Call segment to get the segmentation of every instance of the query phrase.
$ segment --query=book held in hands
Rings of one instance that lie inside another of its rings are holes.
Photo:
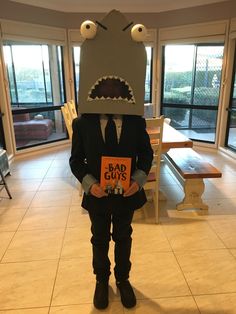
[[[131,163],[131,158],[121,157],[116,157],[102,156],[101,165],[101,177],[100,184],[106,193],[111,194],[118,194],[116,195],[123,194],[128,189],[130,185]]]

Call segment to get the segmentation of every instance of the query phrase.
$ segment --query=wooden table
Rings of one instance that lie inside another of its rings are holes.
[[[167,152],[169,149],[174,148],[189,148],[193,147],[193,143],[190,139],[174,128],[166,123],[164,123],[163,136],[162,147],[163,153]],[[158,132],[158,129],[155,129],[147,128],[147,132],[150,134],[152,134]],[[155,144],[154,140],[150,142],[153,144]]]
[[[166,123],[164,123],[163,133],[162,148],[162,152],[164,153],[168,152],[171,148],[189,148],[193,147],[193,142],[187,137],[177,130]],[[147,128],[148,135],[149,134],[154,134],[160,131],[157,129],[151,128]],[[159,199],[161,200],[165,200],[167,199],[163,191],[159,190]],[[155,140],[151,140],[151,144],[155,144]]]

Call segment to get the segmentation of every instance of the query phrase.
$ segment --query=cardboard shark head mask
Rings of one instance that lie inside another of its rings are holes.
[[[113,10],[100,22],[96,25],[90,21],[85,21],[81,26],[81,34],[87,38],[83,43],[81,47],[80,66],[79,95],[79,113],[94,113],[139,115],[143,115],[144,109],[145,76],[146,72],[146,51],[142,41],[145,37],[146,29],[143,25],[137,24],[131,28],[131,24],[119,11]]]

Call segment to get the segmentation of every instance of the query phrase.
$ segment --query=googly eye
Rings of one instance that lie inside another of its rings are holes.
[[[133,40],[139,42],[143,42],[145,39],[147,35],[147,30],[145,26],[141,24],[137,24],[133,26],[131,30],[131,36]]]
[[[87,39],[91,39],[95,37],[97,31],[97,27],[95,23],[89,20],[84,21],[81,25],[80,30],[80,31],[83,38]]]

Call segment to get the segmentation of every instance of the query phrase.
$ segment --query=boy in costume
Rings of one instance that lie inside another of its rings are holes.
[[[109,244],[111,237],[115,243],[115,265],[114,272],[117,288],[119,289],[122,303],[125,307],[130,308],[136,305],[136,297],[128,279],[131,266],[130,258],[132,229],[131,224],[134,211],[145,204],[146,198],[143,187],[151,167],[153,154],[146,128],[145,120],[142,116],[144,111],[144,98],[146,63],[146,52],[143,43],[146,30],[143,25],[137,24],[131,30],[131,25],[120,12],[113,10],[100,22],[85,21],[81,26],[81,33],[86,39],[81,46],[79,100],[79,109],[80,117],[73,121],[73,132],[70,162],[71,169],[76,178],[81,182],[84,190],[82,205],[88,211],[91,222],[93,257],[93,269],[96,276],[96,284],[93,303],[96,308],[103,309],[107,307],[109,302],[108,289],[108,284],[110,273],[110,261],[108,257]],[[131,175],[129,188],[122,194],[108,193],[100,186],[101,162],[103,156],[131,158]]]

